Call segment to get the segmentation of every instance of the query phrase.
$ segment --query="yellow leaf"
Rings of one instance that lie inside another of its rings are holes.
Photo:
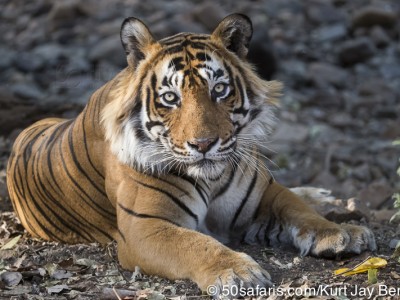
[[[348,276],[360,273],[367,272],[368,270],[381,268],[387,265],[387,261],[384,259],[377,257],[373,257],[366,260],[360,264],[351,269],[347,268],[342,268],[334,271],[334,275],[337,275]]]

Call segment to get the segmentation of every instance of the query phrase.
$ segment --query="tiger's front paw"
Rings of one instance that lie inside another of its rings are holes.
[[[366,227],[347,224],[343,224],[339,225],[334,223],[329,222],[328,225],[325,224],[319,228],[308,230],[300,230],[296,228],[292,230],[294,244],[300,249],[301,255],[311,254],[317,256],[330,258],[345,254],[359,254],[365,250],[376,251],[376,244],[373,233]]]
[[[205,289],[210,296],[216,297],[220,296],[233,297],[237,298],[240,292],[244,292],[250,288],[256,289],[257,287],[271,287],[272,285],[270,274],[266,271],[256,262],[249,256],[244,253],[235,252],[235,258],[230,258],[227,263],[222,262],[217,266],[208,272],[205,273],[205,282],[199,285],[204,291]],[[218,269],[222,266],[225,266],[221,269]]]

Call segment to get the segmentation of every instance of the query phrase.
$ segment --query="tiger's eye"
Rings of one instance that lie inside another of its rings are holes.
[[[226,85],[222,83],[218,83],[216,86],[215,84],[214,91],[219,94],[223,93],[226,88]]]
[[[178,100],[178,96],[175,93],[171,92],[167,92],[165,93],[161,96],[165,102],[167,102],[169,104],[173,104]]]

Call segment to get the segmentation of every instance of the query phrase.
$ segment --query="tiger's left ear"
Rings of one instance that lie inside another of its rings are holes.
[[[252,24],[251,20],[245,15],[241,14],[233,14],[224,18],[213,32],[211,36],[212,39],[216,39],[221,41],[226,48],[236,54],[241,58],[245,58],[248,52],[249,44],[253,33]]]
[[[122,24],[120,33],[121,41],[126,53],[128,63],[131,67],[136,68],[139,62],[145,58],[146,48],[156,42],[153,36],[147,26],[143,22],[136,18],[131,17],[124,20]]]

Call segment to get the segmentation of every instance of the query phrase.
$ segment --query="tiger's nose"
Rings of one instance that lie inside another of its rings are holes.
[[[212,146],[216,144],[218,140],[218,138],[202,138],[198,139],[194,139],[190,141],[187,142],[189,146],[190,147],[198,151],[199,152],[204,154],[210,150]]]

